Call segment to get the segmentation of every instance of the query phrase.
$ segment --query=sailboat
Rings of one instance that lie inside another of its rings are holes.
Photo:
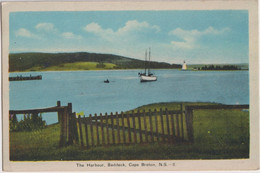
[[[145,72],[143,73],[139,73],[140,78],[140,82],[148,82],[157,81],[157,77],[150,72],[150,62],[151,52],[149,47],[149,55],[148,68],[146,67],[147,63],[147,51],[146,49],[145,56]]]

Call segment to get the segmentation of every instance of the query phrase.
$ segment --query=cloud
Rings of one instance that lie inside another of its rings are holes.
[[[100,25],[97,23],[93,22],[85,26],[85,31],[97,34],[101,34],[104,33],[108,34],[112,34],[114,33],[112,29],[102,29]]]
[[[205,30],[203,31],[205,32],[202,32],[203,35],[212,34],[216,35],[221,34],[223,34],[227,32],[231,31],[231,29],[226,27],[227,28],[224,28],[220,30],[214,29],[214,28],[210,26],[211,27],[209,27]]]
[[[176,47],[179,48],[187,49],[191,49],[199,46],[197,42],[198,39],[203,36],[210,35],[218,35],[223,34],[232,30],[229,28],[225,28],[218,30],[210,26],[206,29],[202,31],[194,30],[184,30],[180,28],[176,28],[176,29],[169,32],[168,34],[171,36],[175,36],[183,41],[171,41],[171,44]]]
[[[214,28],[210,26],[211,27],[209,27],[203,31],[193,30],[184,30],[180,28],[178,28],[169,32],[169,35],[173,35],[181,37],[188,37],[192,36],[194,37],[206,35],[212,35],[210,34],[215,35],[222,34],[226,32],[229,32],[230,30],[230,28],[224,28],[220,30],[214,29]]]
[[[176,41],[171,41],[171,44],[178,48],[189,49],[191,49],[195,47],[194,41],[192,41],[186,40],[181,42],[179,41],[180,42]]]
[[[83,38],[79,35],[75,35],[74,33],[70,32],[65,32],[61,34],[62,37],[68,39],[81,39]]]
[[[111,29],[104,29],[97,23],[93,22],[87,25],[83,28],[86,32],[92,33],[102,38],[103,39],[107,40],[112,41],[113,37],[117,34]]]
[[[109,28],[105,29],[101,27],[98,23],[93,22],[87,25],[83,28],[86,32],[92,33],[108,41],[113,41],[117,38],[121,40],[125,40],[133,38],[139,34],[139,33],[148,32],[158,32],[160,31],[160,27],[155,25],[150,25],[149,23],[145,22],[140,22],[136,20],[129,20],[131,21],[127,21],[123,27],[119,28],[115,31],[113,29]]]
[[[126,33],[139,31],[148,30],[153,30],[157,32],[161,31],[160,30],[160,27],[155,25],[150,25],[149,23],[145,22],[139,22],[135,20],[131,20],[126,22],[124,27],[118,29],[117,33],[121,34]]]
[[[35,27],[38,31],[51,32],[56,32],[57,30],[52,23],[40,23],[35,26]]]
[[[15,35],[18,37],[33,38],[37,39],[40,37],[32,33],[28,30],[24,28],[21,28],[15,32]]]

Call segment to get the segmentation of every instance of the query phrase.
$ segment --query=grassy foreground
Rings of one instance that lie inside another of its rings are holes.
[[[97,147],[88,149],[83,149],[77,145],[70,146],[62,148],[58,148],[59,138],[60,132],[59,125],[52,125],[43,130],[31,132],[10,132],[10,160],[16,161],[25,160],[35,161],[44,160],[147,160],[170,159],[234,159],[249,158],[249,112],[240,110],[198,110],[194,112],[194,134],[195,142],[192,144],[178,144],[174,145],[170,144],[161,144],[156,143],[152,144],[143,144],[124,146]],[[143,106],[138,108],[135,110],[166,108],[166,107],[170,110],[179,109],[179,103],[160,103]],[[210,104],[208,103],[184,103],[184,105],[199,104]]]

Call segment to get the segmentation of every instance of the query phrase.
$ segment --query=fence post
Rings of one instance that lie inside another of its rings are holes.
[[[108,116],[106,112],[105,114],[106,123],[106,127],[107,141],[107,145],[111,144],[110,143],[110,141],[109,134],[110,134],[109,131],[108,120]]]
[[[151,108],[150,110],[149,108],[148,112],[150,127],[151,137],[151,141],[154,142],[154,138],[153,125],[151,112]]]
[[[125,128],[124,115],[123,111],[122,113],[121,111],[121,118],[123,130],[122,129],[123,133],[123,142],[125,145],[126,141]]]
[[[190,132],[189,119],[189,113],[188,106],[185,106],[185,117],[186,125],[187,133],[188,141],[191,142],[190,139]]]
[[[74,135],[74,140],[75,138],[77,145],[79,141],[79,138],[77,126],[76,112],[74,112],[72,116],[73,116],[73,127],[74,131],[73,129],[74,133],[73,131]]]
[[[180,106],[181,110],[180,108],[181,114],[181,137],[182,139],[180,140],[184,141],[184,130],[183,117],[183,106],[181,103]]]
[[[119,144],[121,142],[120,137],[120,132],[119,119],[118,112],[116,112],[116,118],[117,132],[117,143]]]
[[[139,129],[140,144],[141,143],[143,143],[142,133],[141,120],[141,115],[139,109],[137,112],[138,119]]]
[[[101,144],[105,144],[104,131],[104,129],[103,122],[104,124],[103,120],[103,116],[101,112],[100,114],[100,118],[101,128],[102,142]]]
[[[127,119],[128,133],[128,143],[131,143],[132,142],[131,138],[132,140],[131,135],[130,127],[131,129],[130,124],[130,120],[129,113],[127,113]]]
[[[77,144],[79,139],[78,138],[77,124],[76,117],[76,113],[74,112],[75,113],[70,113],[69,116],[69,143],[67,144],[73,144],[74,139],[75,140]]]
[[[58,120],[59,124],[61,120],[61,116],[58,111]],[[59,101],[57,101],[57,107],[60,107],[61,106],[61,102]]]
[[[166,121],[167,125],[166,123],[167,130],[168,140],[169,143],[171,139],[170,136],[170,127],[169,123],[170,125],[169,120],[168,110],[169,109],[165,108],[166,116]]]
[[[158,128],[158,124],[157,111],[158,110],[154,109],[155,119],[155,128],[156,132],[157,142],[160,142],[160,138]]]
[[[114,121],[113,116],[114,116],[112,112],[110,114],[111,121],[112,135],[112,144],[115,144],[115,138],[114,125]]]
[[[137,143],[137,139],[136,130],[135,118],[135,114],[133,110],[132,113],[132,121],[133,125],[134,139],[134,143]]]
[[[80,135],[81,146],[83,147],[84,146],[83,139],[83,135],[81,121],[81,117],[79,114],[78,121],[79,125]]]
[[[68,103],[68,111],[67,115],[68,125],[68,143],[69,145],[73,144],[73,141],[74,135],[73,131],[74,127],[73,129],[74,124],[73,123],[73,119],[72,115],[73,117],[72,110],[72,103]]]
[[[96,132],[97,146],[100,145],[99,133],[98,122],[97,114],[95,114],[95,118]]]
[[[63,111],[59,110],[58,113],[58,117],[60,117],[59,121],[60,127],[60,136],[59,147],[62,147],[64,142],[63,141],[63,127],[62,129],[63,125],[62,118],[63,120],[62,116],[61,116]]]
[[[145,110],[143,110],[144,124],[145,136],[145,140],[148,144],[148,140],[147,129],[146,117],[146,113]]]
[[[175,135],[175,128],[174,115],[175,114],[171,113],[171,119],[172,133],[172,141],[174,144],[176,136]]]
[[[165,142],[165,135],[164,130],[164,126],[163,113],[162,108],[160,108],[160,117],[161,121],[162,135],[162,141]]]
[[[91,143],[93,147],[94,145],[94,140],[93,127],[92,116],[90,113],[89,118],[90,125],[91,139]]]
[[[188,107],[190,106],[186,106],[185,109],[185,116],[187,128],[188,141],[193,143],[194,141],[193,126],[193,110]]]
[[[180,137],[180,127],[179,122],[180,124],[179,119],[179,114],[174,115],[176,116],[176,123],[177,137],[178,141]]]
[[[62,115],[61,116],[61,123],[60,121],[61,126],[60,141],[59,147],[60,145],[61,147],[66,145],[67,135],[67,107],[65,107],[61,112],[60,110],[58,114]]]
[[[89,134],[88,127],[88,120],[85,116],[84,114],[84,120],[85,128],[86,142],[86,147],[89,147],[89,135],[88,132]]]

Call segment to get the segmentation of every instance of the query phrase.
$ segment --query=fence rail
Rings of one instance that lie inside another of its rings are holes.
[[[42,108],[36,109],[20,110],[11,110],[10,109],[9,114],[28,114],[37,113],[41,113],[56,112],[61,111],[67,107],[65,106],[59,107],[55,106],[57,107]]]
[[[186,106],[186,109],[190,110],[199,109],[249,109],[249,105],[192,105],[190,106]]]

